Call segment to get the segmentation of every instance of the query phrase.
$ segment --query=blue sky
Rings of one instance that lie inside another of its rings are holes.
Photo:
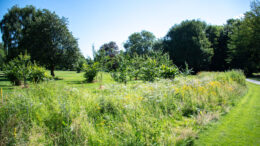
[[[97,50],[101,45],[110,41],[115,41],[122,50],[123,48],[123,42],[125,42],[132,33],[146,30],[151,32],[158,38],[164,37],[170,28],[175,24],[177,24],[184,20],[191,19],[199,19],[205,21],[210,24],[219,25],[223,25],[227,19],[236,17],[251,9],[250,8],[250,0],[0,0],[0,19],[2,19],[4,14],[14,5],[17,5],[21,7],[28,5],[33,5],[37,8],[43,9],[44,8],[54,11],[60,16],[68,17],[69,23],[69,29],[78,40],[80,49],[84,56],[92,56],[92,47],[93,43]]]

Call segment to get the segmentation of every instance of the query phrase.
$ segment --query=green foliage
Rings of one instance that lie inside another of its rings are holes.
[[[5,66],[4,71],[5,76],[15,85],[21,85],[21,81],[24,80],[24,85],[26,85],[26,81],[29,77],[31,72],[31,67],[30,56],[26,54],[24,55],[20,54],[18,57],[12,60]]]
[[[111,72],[111,75],[114,80],[118,82],[125,83],[125,85],[128,81],[130,76],[131,71],[130,73],[130,67],[131,67],[129,62],[130,62],[128,57],[130,56],[128,56],[123,54],[119,54],[117,57],[117,62],[121,62],[118,65],[118,67],[116,71]]]
[[[30,80],[34,82],[34,83],[38,83],[43,81],[46,80],[51,79],[51,77],[47,72],[47,70],[43,67],[38,66],[35,62],[31,67],[30,70],[31,68],[30,76]]]
[[[202,22],[198,20],[193,20],[189,21],[187,20],[178,25],[174,25],[170,30],[166,36],[164,40],[164,46],[165,46],[164,50],[169,53],[170,57],[178,67],[183,68],[184,68],[185,62],[187,62],[194,70],[196,72],[200,70],[204,70],[208,69],[208,67],[211,61],[211,59],[213,55],[213,49],[211,48],[211,44],[207,38],[205,33],[206,23]]]
[[[30,24],[27,29],[21,42],[21,48],[27,48],[29,53],[32,57],[32,60],[35,60],[41,64],[46,66],[47,68],[51,70],[51,75],[55,77],[54,71],[56,66],[61,65],[67,68],[71,68],[77,61],[80,55],[77,41],[72,34],[68,29],[67,25],[68,25],[66,18],[61,18],[56,14],[45,9],[38,12],[39,14],[33,23]]]
[[[17,57],[20,53],[24,53],[26,49],[22,50],[20,45],[23,37],[24,37],[26,30],[30,24],[35,20],[37,14],[38,16],[38,12],[34,6],[27,6],[23,8],[20,8],[16,5],[9,9],[8,8],[8,12],[4,15],[2,21],[1,19],[0,25],[2,36],[2,38],[4,45],[5,50],[9,52],[5,53],[7,54],[7,61],[9,61]]]
[[[26,87],[26,81],[29,80],[30,80],[36,83],[40,82],[46,79],[50,79],[50,77],[47,73],[45,68],[38,66],[35,62],[33,65],[30,61],[30,56],[26,54],[22,55],[21,53],[18,57],[12,60],[5,66],[4,71],[5,76],[10,80],[12,84],[17,85],[21,85],[21,83],[22,79],[24,84]]]
[[[209,122],[217,120],[221,114],[228,112],[231,107],[235,104],[246,91],[246,87],[232,80],[220,81],[215,80],[219,75],[224,74],[229,77],[237,71],[232,73],[203,73],[199,76],[185,77],[176,77],[175,81],[169,80],[162,80],[152,83],[144,83],[140,82],[131,84],[124,86],[120,84],[107,84],[105,89],[100,90],[95,88],[87,89],[61,85],[56,82],[45,82],[31,86],[27,89],[19,89],[7,95],[0,107],[0,122],[1,132],[0,141],[2,145],[109,145],[163,145],[192,144],[198,133],[205,129],[206,126]],[[242,76],[239,72],[237,75]],[[76,74],[75,72],[70,72]]]
[[[206,35],[211,44],[211,48],[213,48],[213,50],[214,54],[213,54],[210,66],[210,70],[221,71],[227,70],[228,68],[226,61],[228,52],[228,49],[227,44],[230,38],[227,36],[231,33],[229,21],[228,21],[226,25],[222,26],[210,25],[207,26],[205,32],[206,30]]]
[[[174,66],[169,66],[162,64],[160,67],[159,71],[160,75],[160,77],[167,79],[167,78],[170,79],[175,79],[173,78],[177,75],[178,71],[178,68]]]
[[[78,46],[77,41],[69,31],[67,26],[68,24],[66,18],[61,18],[56,14],[46,9],[41,10],[36,8],[32,6],[27,6],[24,8],[20,8],[17,6],[13,6],[4,16],[4,17],[0,23],[1,30],[3,34],[4,48],[8,50],[7,55],[7,59],[8,61],[16,57],[21,53],[24,53],[26,49],[31,56],[31,60],[34,60],[45,66],[51,70],[51,75],[55,77],[54,70],[56,66],[60,66],[68,68],[73,68],[73,66],[77,61],[80,54]]]
[[[181,70],[181,74],[184,76],[187,76],[192,74],[193,73],[193,69],[188,67],[190,66],[185,62],[185,68]]]
[[[145,31],[143,31],[139,33],[134,33],[129,36],[127,41],[125,42],[124,46],[126,50],[126,52],[130,54],[131,56],[135,54],[142,55],[146,54],[153,49],[153,46],[156,40],[155,41],[155,36],[150,32],[143,30]]]
[[[94,82],[93,81],[96,76],[98,72],[98,68],[99,64],[97,63],[93,63],[95,64],[92,64],[88,65],[90,64],[85,64],[83,65],[84,71],[85,72],[84,76],[86,79],[86,81],[90,83],[90,82]]]
[[[0,42],[0,70],[2,70],[5,60],[6,56],[3,44]]]
[[[228,45],[229,49],[228,59],[227,60],[231,67],[234,68],[239,69],[243,69],[246,74],[250,75],[254,72],[258,72],[260,68],[260,50],[259,52],[260,44],[260,37],[259,33],[260,27],[259,25],[260,21],[260,2],[258,1],[253,1],[251,4],[251,11],[247,12],[244,14],[244,18],[233,23],[232,31],[234,32],[229,35],[231,39]]]
[[[135,54],[132,59],[128,59],[130,60],[129,63],[129,67],[128,65],[129,70],[130,78],[136,80],[140,77],[141,72],[140,72],[142,65],[144,62],[145,58],[136,54]]]
[[[84,56],[80,56],[78,59],[76,66],[76,70],[78,74],[79,73],[83,70],[83,65],[87,63],[87,61]],[[91,59],[90,58],[90,60],[91,60]]]
[[[158,64],[157,60],[150,58],[148,58],[148,59],[144,61],[140,70],[141,73],[141,77],[140,78],[145,81],[151,81],[151,82],[155,80],[155,79],[159,77],[159,71]]]
[[[119,49],[116,43],[112,41],[111,42],[103,44],[97,52],[94,51],[94,61],[96,62],[100,62],[102,66],[104,72],[105,71],[115,71],[117,68],[119,63],[117,59],[117,55],[119,54]]]
[[[135,80],[140,79],[144,81],[153,81],[157,78],[172,78],[173,80],[174,76],[178,73],[178,68],[174,66],[169,58],[169,55],[164,53],[161,51],[151,51],[144,55],[140,55],[134,54],[132,57],[128,54],[120,53],[117,57],[117,62],[120,62],[116,71],[113,71],[111,74],[115,81],[120,82],[124,82],[125,84],[130,80]]]

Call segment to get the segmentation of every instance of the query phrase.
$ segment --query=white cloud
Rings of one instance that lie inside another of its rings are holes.
[[[244,14],[240,14],[236,16],[235,15],[234,19],[240,19],[244,17]]]

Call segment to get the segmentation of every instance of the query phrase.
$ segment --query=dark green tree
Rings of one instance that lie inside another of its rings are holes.
[[[0,70],[1,70],[4,64],[6,55],[5,56],[5,52],[3,44],[0,42]]]
[[[111,42],[103,44],[97,52],[94,52],[94,61],[96,62],[100,62],[104,69],[104,70],[109,71],[116,70],[117,66],[118,68],[118,63],[116,59],[116,57],[119,53],[119,48],[115,42],[111,41]]]
[[[163,51],[163,46],[164,48],[163,44],[164,46],[163,41],[163,39],[158,39],[154,42],[153,47],[153,51]]]
[[[139,55],[145,54],[152,50],[154,44],[156,40],[155,36],[150,32],[146,31],[143,31],[139,33],[134,33],[129,36],[127,41],[126,41],[124,45],[126,52],[130,54],[130,55],[134,55],[135,53]]]
[[[27,6],[24,8],[20,8],[17,6],[13,6],[4,16],[0,23],[1,31],[3,35],[2,37],[7,56],[7,61],[18,56],[21,53],[28,52],[31,56],[31,60],[35,60],[41,64],[47,66],[51,71],[51,73],[54,77],[54,70],[57,65],[66,66],[66,68],[70,68],[75,64],[78,57],[80,53],[79,52],[77,41],[72,35],[69,31],[67,27],[67,20],[64,18],[60,18],[56,14],[49,11],[45,9],[42,10],[36,9],[32,6]]]
[[[260,16],[260,2],[258,1],[253,1],[251,4],[251,9],[250,11],[245,13],[243,18],[242,19],[237,21],[237,23],[234,23],[232,29],[233,33],[230,34],[230,39],[231,39],[228,45],[229,49],[228,59],[227,60],[230,65],[232,68],[243,69],[246,74],[250,75],[254,72],[259,72],[260,70]]]
[[[172,27],[164,39],[164,51],[169,52],[170,57],[178,67],[183,68],[185,67],[185,62],[189,63],[190,68],[191,66],[195,72],[197,72],[201,70],[206,70],[210,64],[212,56],[213,56],[213,49],[211,48],[211,44],[207,38],[205,33],[206,23],[202,22],[198,20],[186,20],[188,21],[183,21],[181,24],[175,25]]]
[[[32,60],[36,60],[41,64],[46,66],[47,68],[51,70],[51,75],[55,77],[54,71],[56,66],[63,65],[65,64],[69,69],[71,66],[75,65],[77,61],[80,54],[77,41],[69,31],[67,27],[67,21],[65,18],[61,18],[53,12],[45,9],[39,12],[39,16],[35,18],[35,21],[29,25],[25,32],[22,40],[21,41],[21,48],[27,49],[31,56]]]
[[[223,27],[224,26],[208,25],[206,28],[206,35],[208,39],[211,43],[211,48],[213,48],[214,54],[211,61],[210,70],[219,71],[223,71],[227,69],[228,69],[227,62],[226,64],[227,54],[228,50],[227,45],[229,39],[228,35],[230,32],[229,28],[229,24],[228,24]]]
[[[24,35],[24,32],[28,27],[35,19],[37,14],[37,10],[32,6],[27,6],[24,8],[20,8],[17,6],[13,6],[3,17],[3,18],[0,23],[0,26],[2,34],[2,39],[4,43],[4,47],[7,55],[7,61],[9,61],[16,57],[22,52],[24,53],[26,51],[21,49],[20,47],[20,43]]]

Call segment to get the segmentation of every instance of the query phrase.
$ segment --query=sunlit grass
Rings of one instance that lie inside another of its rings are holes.
[[[199,139],[196,143],[198,145],[207,145],[211,144],[226,145],[260,145],[260,116],[259,112],[260,108],[259,102],[260,104],[260,85],[256,85],[248,82],[249,87],[249,91],[247,95],[242,100],[239,105],[232,109],[228,115],[221,118],[220,122],[218,122],[208,130],[200,134]]]

